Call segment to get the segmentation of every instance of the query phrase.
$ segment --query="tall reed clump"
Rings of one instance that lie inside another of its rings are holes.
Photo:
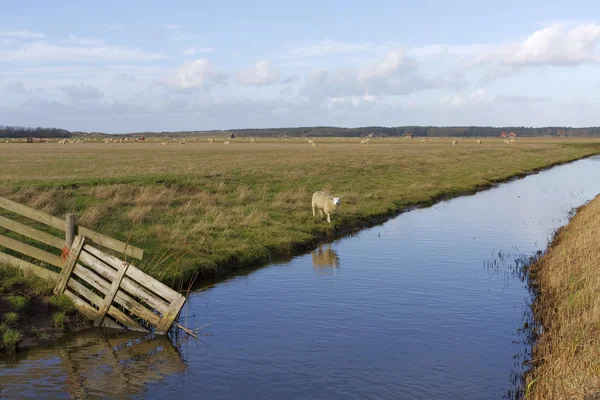
[[[534,347],[533,356],[533,368],[527,377],[528,399],[596,399],[600,397],[600,196],[580,209],[568,225],[559,231],[547,253],[531,266],[531,280],[537,293],[536,300],[533,307],[534,315],[543,328],[543,332]]]

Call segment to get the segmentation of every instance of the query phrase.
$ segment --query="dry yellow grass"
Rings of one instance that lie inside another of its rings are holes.
[[[581,399],[600,399],[600,196],[588,204],[581,208],[568,225],[560,230],[548,252],[531,269],[532,278],[539,291],[534,307],[534,315],[542,324],[544,330],[535,347],[533,358],[539,363],[528,378],[527,383],[531,385],[529,398],[542,400]]]
[[[145,264],[139,265],[153,275],[168,282],[173,278],[190,276],[198,271],[205,275],[214,275],[252,264],[263,263],[280,256],[287,256],[313,245],[320,239],[363,227],[399,211],[412,204],[429,203],[441,197],[461,194],[536,169],[600,152],[600,140],[519,139],[517,145],[507,147],[499,140],[486,140],[479,146],[474,139],[462,139],[453,147],[450,139],[433,139],[424,146],[417,140],[375,139],[365,146],[357,139],[316,139],[319,147],[308,146],[306,140],[236,140],[227,146],[217,146],[205,140],[187,140],[186,146],[162,146],[161,141],[116,143],[38,144],[12,143],[0,144],[0,195],[10,198],[61,217],[68,212],[75,212],[80,224],[146,249]],[[342,197],[341,209],[332,219],[332,225],[314,219],[310,206],[311,194],[317,190],[325,190]],[[183,254],[176,264],[164,259],[163,254]]]

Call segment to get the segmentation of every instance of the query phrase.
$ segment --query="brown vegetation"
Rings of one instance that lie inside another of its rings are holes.
[[[534,315],[543,327],[543,332],[534,348],[533,360],[536,366],[528,378],[529,394],[527,398],[538,399],[600,399],[600,196],[588,204],[581,208],[568,225],[559,231],[549,251],[531,268],[532,280],[538,292],[537,300],[534,304]]]

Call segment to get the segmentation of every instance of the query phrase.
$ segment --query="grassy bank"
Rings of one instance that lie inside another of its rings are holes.
[[[56,297],[52,295],[53,284],[49,282],[24,273],[16,268],[0,265],[0,355],[13,353],[20,349],[52,342],[69,330],[76,331],[87,328],[90,324],[77,314],[71,301],[65,296]]]
[[[532,282],[537,292],[537,297],[534,306],[534,316],[542,324],[543,332],[534,348],[533,357],[535,367],[526,382],[530,385],[530,399],[600,399],[600,195],[594,200],[580,209],[568,225],[559,231],[547,253],[531,267]]]
[[[476,145],[474,139],[462,140],[454,147],[449,140],[438,139],[426,142],[373,140],[369,145],[359,145],[357,141],[315,140],[319,147],[311,147],[304,141],[234,142],[229,145],[199,141],[163,145],[156,143],[4,144],[0,144],[0,195],[61,217],[68,212],[76,212],[80,224],[146,249],[145,261],[136,264],[168,284],[181,277],[188,278],[197,272],[205,276],[214,276],[245,266],[260,264],[279,257],[288,256],[315,244],[319,240],[332,237],[370,225],[415,204],[428,204],[440,198],[462,194],[535,170],[600,152],[600,140],[519,140],[517,145],[505,145],[499,140],[486,140],[483,145]],[[311,194],[316,190],[325,190],[342,197],[342,206],[331,225],[313,218],[310,208]]]

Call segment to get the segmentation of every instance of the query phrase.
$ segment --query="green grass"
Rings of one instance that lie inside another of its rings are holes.
[[[5,352],[10,354],[15,352],[18,343],[22,338],[22,334],[20,331],[8,328],[4,331],[2,335],[2,346]]]
[[[19,315],[15,312],[8,312],[3,315],[2,320],[4,324],[9,327],[14,327],[17,323],[19,319]]]
[[[53,313],[52,318],[53,318],[54,326],[57,329],[62,330],[64,329],[64,325],[66,318],[65,312],[61,311],[62,312],[57,312]]]
[[[19,295],[14,295],[6,297],[6,299],[11,306],[12,309],[18,312],[23,310],[26,308],[29,303],[29,299],[23,296]]]
[[[51,296],[49,299],[49,304],[55,308],[59,309],[62,312],[67,315],[72,313],[75,311],[75,307],[73,301],[66,295],[63,294],[59,296]]]
[[[438,139],[422,144],[417,141],[374,140],[368,145],[361,145],[356,141],[314,139],[320,146],[311,148],[305,141],[243,143],[236,141],[226,147],[221,143],[192,142],[162,146],[158,143],[92,144],[45,144],[0,146],[0,165],[5,173],[0,176],[0,195],[60,217],[69,212],[75,212],[79,224],[145,249],[145,260],[133,262],[150,274],[170,284],[190,278],[197,272],[204,276],[211,276],[293,254],[315,244],[321,239],[334,237],[372,224],[415,204],[429,204],[441,198],[466,193],[502,180],[561,162],[569,161],[600,152],[600,140],[561,140],[519,139],[516,145],[505,145],[499,140],[485,140],[483,145],[475,145],[475,139],[459,139],[458,146],[451,146],[451,140]],[[311,194],[318,189],[342,197],[341,209],[332,218],[332,224],[313,218],[310,206]]]

